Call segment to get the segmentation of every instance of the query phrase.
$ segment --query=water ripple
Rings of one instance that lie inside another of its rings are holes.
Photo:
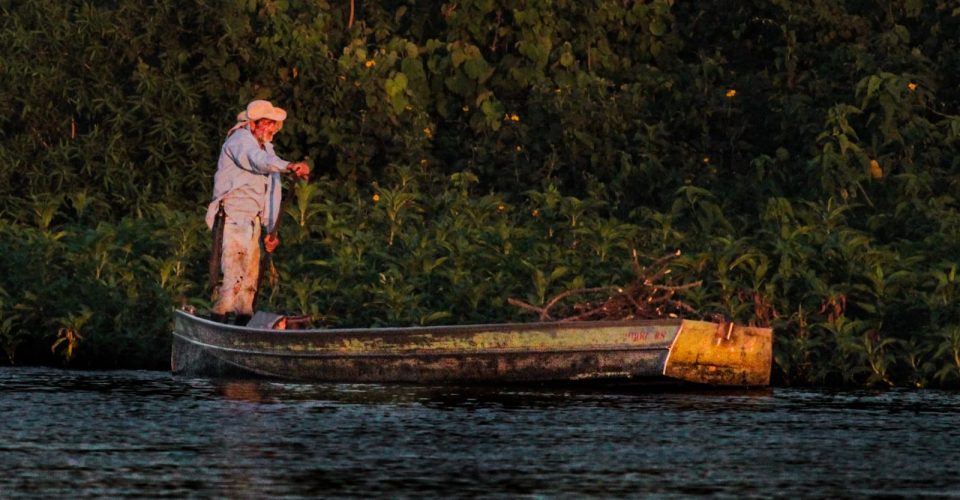
[[[180,379],[158,372],[91,372],[0,368],[0,469],[0,490],[4,497],[162,497],[441,496],[746,496],[881,496],[956,495],[960,488],[953,466],[960,458],[960,394],[940,391],[836,391],[789,389],[748,392],[650,392],[517,387],[459,387],[357,384],[300,384],[260,381]]]

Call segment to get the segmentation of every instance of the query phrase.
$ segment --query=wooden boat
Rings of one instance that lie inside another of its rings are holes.
[[[389,328],[282,330],[226,325],[177,309],[175,319],[171,365],[173,374],[206,377],[243,377],[260,376],[303,381],[377,383],[391,382],[434,383],[583,382],[618,384],[673,381],[722,386],[768,386],[772,363],[772,333],[770,329],[688,320],[546,323]]]

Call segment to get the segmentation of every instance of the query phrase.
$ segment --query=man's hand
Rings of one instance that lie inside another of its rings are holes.
[[[293,173],[299,178],[305,180],[309,180],[310,166],[303,162],[298,162],[296,163],[290,163],[287,168],[288,171]]]
[[[278,246],[280,242],[279,238],[275,235],[269,232],[264,238],[264,244],[265,250],[269,253],[273,253]]]

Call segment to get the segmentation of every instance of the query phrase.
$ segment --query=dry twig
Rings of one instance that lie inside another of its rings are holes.
[[[669,262],[680,255],[680,251],[661,257],[648,266],[641,266],[636,250],[632,254],[632,264],[636,277],[627,287],[611,286],[573,289],[561,293],[548,300],[542,308],[514,298],[508,298],[508,303],[520,308],[537,314],[541,321],[553,321],[564,322],[588,320],[607,320],[652,319],[664,317],[676,317],[680,314],[698,314],[693,307],[674,297],[675,293],[701,286],[701,281],[676,285],[656,282],[670,274]],[[589,297],[598,295],[604,298],[578,302],[563,307],[560,302],[570,297],[579,296]]]

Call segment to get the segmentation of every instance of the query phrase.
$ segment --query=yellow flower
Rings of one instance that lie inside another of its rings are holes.
[[[702,160],[704,164],[709,164],[711,160],[712,159],[708,156],[704,156]]]
[[[736,96],[737,92],[735,89],[730,89],[725,93],[726,97],[731,98]]]
[[[365,62],[365,66],[366,68],[370,68],[376,65],[376,64],[375,60],[374,60],[370,59],[372,60],[368,60]]]
[[[432,134],[433,134],[432,130],[428,127],[427,127],[423,129],[423,133],[429,138],[432,138]]]
[[[532,216],[534,217],[538,217],[540,216],[540,212],[539,209],[533,209],[531,213]]]
[[[513,114],[509,117],[511,121],[518,122],[520,121],[520,117],[516,114]]]
[[[502,212],[506,210],[506,208],[505,204],[501,203],[499,205],[498,203],[497,210],[501,212]]]
[[[375,203],[379,202],[380,198],[379,194],[377,194],[375,193],[372,197],[373,202]]]
[[[878,179],[883,177],[883,171],[879,164],[877,160],[872,159],[870,163],[870,173],[873,178]]]
[[[470,110],[469,106],[466,106],[466,105],[462,107],[462,111],[464,112],[468,112]]]
[[[910,91],[912,92],[916,90],[917,88],[917,84],[913,82],[909,82],[907,86]]]

